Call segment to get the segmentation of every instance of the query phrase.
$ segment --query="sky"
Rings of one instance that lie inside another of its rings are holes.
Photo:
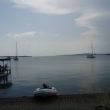
[[[18,55],[44,56],[59,55],[68,54],[72,54],[87,53],[91,51],[90,47],[92,43],[96,53],[110,53],[110,42],[109,44],[110,38],[110,0],[0,0],[0,56],[7,55],[15,55],[16,46],[16,42],[17,42],[18,50]]]

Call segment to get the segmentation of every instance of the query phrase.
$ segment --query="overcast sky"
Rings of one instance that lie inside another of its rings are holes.
[[[90,52],[90,46],[92,42],[96,53],[106,53],[110,52],[110,0],[0,0],[0,55],[15,55],[15,50],[16,40],[18,43],[18,54],[21,55],[43,56],[52,55],[70,54],[83,53]]]

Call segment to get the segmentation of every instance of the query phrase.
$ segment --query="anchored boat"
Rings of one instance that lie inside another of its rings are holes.
[[[95,54],[94,56],[93,44],[91,44],[91,54],[90,52],[87,56],[87,58],[96,58]]]

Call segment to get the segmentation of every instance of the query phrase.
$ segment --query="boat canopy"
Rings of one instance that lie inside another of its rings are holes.
[[[6,61],[10,61],[12,59],[8,58],[0,58],[0,61],[4,61],[2,62]]]

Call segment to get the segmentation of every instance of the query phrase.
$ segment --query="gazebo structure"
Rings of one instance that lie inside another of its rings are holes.
[[[9,58],[0,58],[0,88],[6,88],[12,85],[13,84],[9,81],[9,77],[11,74],[11,59]]]

